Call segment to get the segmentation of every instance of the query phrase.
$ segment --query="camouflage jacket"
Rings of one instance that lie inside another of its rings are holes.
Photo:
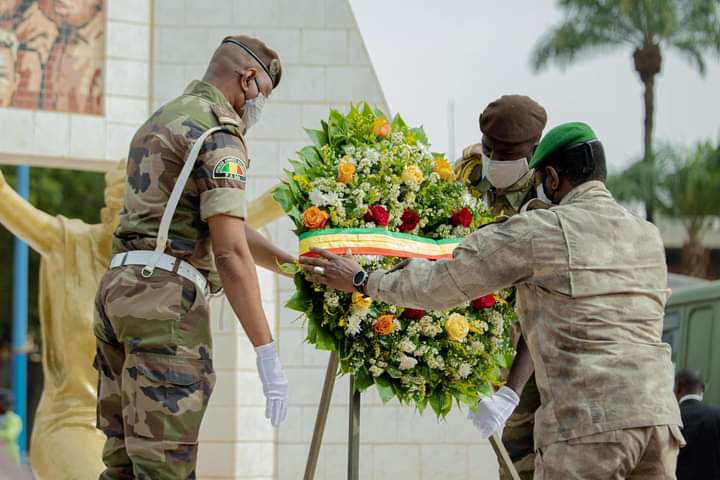
[[[213,291],[219,290],[220,284],[211,249],[207,219],[212,216],[222,214],[245,218],[246,214],[245,186],[249,163],[244,137],[245,128],[241,119],[220,91],[211,84],[201,81],[194,81],[187,88],[183,95],[160,108],[140,127],[132,140],[128,157],[128,178],[124,207],[120,215],[120,223],[114,234],[113,253],[135,250],[150,250],[155,248],[155,241],[165,207],[185,159],[195,140],[208,128],[222,125],[224,130],[213,133],[205,142],[181,197],[170,227],[167,254],[186,260],[207,276]]]
[[[677,402],[673,394],[673,369],[669,346],[661,341],[665,301],[668,295],[666,266],[663,243],[655,226],[631,214],[618,204],[601,182],[591,181],[577,187],[552,208],[532,210],[484,227],[467,237],[454,252],[453,260],[433,262],[414,260],[396,271],[371,273],[367,289],[370,297],[390,304],[432,310],[443,310],[509,286],[516,286],[520,322],[535,368],[536,381],[542,401],[535,423],[535,448],[542,448],[552,443],[608,431],[657,425],[679,425],[681,421]]]
[[[536,196],[533,180],[533,170],[528,172],[511,186],[504,189],[496,189],[482,174],[481,143],[466,148],[463,152],[463,157],[455,162],[455,173],[461,179],[469,183],[472,191],[478,195],[482,195],[486,203],[494,215],[511,216],[519,212],[521,207]]]

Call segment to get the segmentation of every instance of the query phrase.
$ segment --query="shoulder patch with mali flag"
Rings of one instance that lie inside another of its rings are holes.
[[[215,165],[213,172],[213,179],[225,179],[241,181],[246,181],[246,174],[247,166],[245,161],[237,157],[228,156],[222,159]]]

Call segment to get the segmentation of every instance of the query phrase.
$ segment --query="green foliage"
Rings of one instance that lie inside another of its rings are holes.
[[[104,176],[98,173],[40,168],[30,168],[30,200],[33,205],[52,215],[63,215],[69,218],[78,218],[89,223],[96,223],[100,221],[99,211],[104,205],[103,193],[104,189]],[[4,227],[0,226],[0,264],[5,265],[4,273],[0,278],[0,345],[10,344],[12,315],[12,291],[13,237]],[[38,302],[38,277],[40,261],[39,255],[31,250],[29,262],[29,303],[28,307],[29,323],[29,331],[33,334],[36,341],[40,341]],[[14,167],[4,166],[2,171],[9,185],[14,188],[16,180]]]
[[[628,46],[633,49],[654,44],[673,48],[690,60],[702,74],[705,69],[703,53],[709,51],[720,55],[720,12],[717,0],[561,0],[557,3],[565,13],[565,17],[561,23],[550,30],[538,43],[532,55],[532,64],[536,70],[541,70],[553,62],[562,67],[568,66],[579,58],[586,58],[591,54],[622,46]]]

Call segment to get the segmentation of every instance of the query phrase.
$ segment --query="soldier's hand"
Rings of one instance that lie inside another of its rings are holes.
[[[288,409],[288,380],[282,369],[275,343],[271,343],[257,347],[255,349],[257,356],[256,362],[259,375],[263,385],[263,391],[266,398],[266,408],[265,417],[269,419],[275,428],[285,419]]]
[[[483,399],[479,402],[475,413],[470,412],[468,417],[479,431],[482,438],[489,438],[496,431],[505,424],[519,403],[519,397],[510,387],[503,387],[491,397]]]

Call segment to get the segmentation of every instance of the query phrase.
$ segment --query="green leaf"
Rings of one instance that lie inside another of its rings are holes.
[[[484,382],[484,383],[480,385],[478,390],[482,395],[486,397],[490,397],[494,394],[494,390],[492,386],[489,382]]]
[[[305,129],[306,133],[314,144],[316,147],[320,148],[328,143],[328,136],[326,132],[322,130]]]
[[[467,405],[471,407],[476,405],[478,400],[476,397],[471,395],[459,392],[456,392],[455,397],[457,400],[463,404]]]
[[[396,114],[396,115],[393,120],[391,125],[393,131],[405,129],[407,129],[407,125],[406,124],[400,115],[401,114]]]
[[[300,266],[296,263],[280,263],[276,257],[276,262],[281,272],[288,274],[294,275],[298,273],[302,270]]]
[[[402,374],[400,370],[398,368],[391,366],[386,367],[386,371],[391,378],[397,379],[401,378]]]
[[[320,350],[332,351],[336,349],[336,343],[334,338],[330,332],[324,327],[320,326],[317,331],[317,337],[316,348]]]
[[[437,416],[441,416],[442,408],[443,410],[443,405],[444,397],[441,390],[439,388],[430,395],[429,400],[430,405]]]
[[[429,142],[428,138],[424,131],[425,130],[421,127],[419,128],[414,128],[410,130],[415,134],[415,135],[419,143],[420,142],[426,144],[430,143]]]
[[[373,108],[373,112],[376,117],[378,117],[387,118],[387,115],[381,110],[377,108]]]
[[[308,315],[307,330],[307,341],[313,345],[317,344],[317,340],[319,327],[319,323],[318,319],[311,315]]]
[[[375,383],[379,394],[384,403],[386,403],[395,397],[395,393],[392,387],[391,381],[384,375],[375,378]]]
[[[284,306],[287,308],[304,313],[308,311],[312,306],[312,299],[307,296],[306,292],[301,290],[297,290]]]
[[[367,369],[363,367],[357,371],[357,373],[353,376],[354,380],[354,386],[356,390],[361,392],[365,390],[370,387],[374,383],[373,378],[367,370]]]
[[[420,398],[415,398],[416,408],[417,406],[418,411],[421,415],[423,414],[426,408],[428,403],[428,399],[427,396],[424,396]]]
[[[293,197],[289,187],[286,183],[282,183],[273,193],[273,198],[283,209],[286,212],[293,208]]]
[[[322,163],[322,158],[316,147],[312,146],[306,146],[298,152],[299,157],[311,168],[315,168],[319,167]]]

